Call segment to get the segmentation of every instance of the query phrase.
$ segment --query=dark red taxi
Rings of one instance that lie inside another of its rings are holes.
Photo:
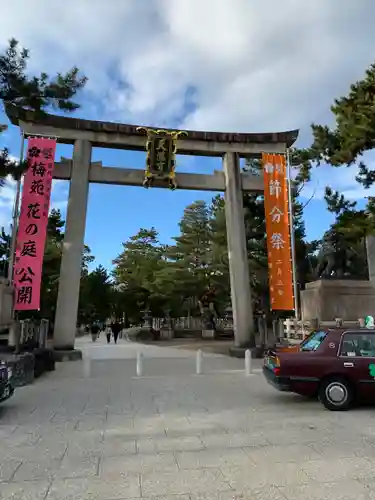
[[[271,349],[265,354],[263,372],[268,382],[281,391],[286,391],[313,397],[317,396],[326,408],[330,410],[347,410],[357,401],[364,400],[375,401],[375,330],[366,329],[348,330],[340,328],[315,331],[302,341],[298,348]]]

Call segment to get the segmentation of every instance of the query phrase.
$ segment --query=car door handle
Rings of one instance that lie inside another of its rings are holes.
[[[354,363],[348,362],[344,362],[344,367],[354,367]]]

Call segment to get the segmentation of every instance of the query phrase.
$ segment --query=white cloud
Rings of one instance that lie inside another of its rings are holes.
[[[90,89],[106,101],[108,114],[116,114],[117,118],[137,120],[164,121],[180,115],[183,109],[186,91],[190,86],[195,89],[194,99],[197,107],[184,121],[186,126],[225,130],[272,130],[306,126],[312,121],[327,115],[328,106],[335,96],[345,91],[351,82],[362,75],[366,66],[372,62],[375,33],[372,26],[375,12],[373,0],[361,0],[355,3],[351,0],[317,0],[308,3],[295,0],[265,0],[261,3],[256,0],[191,0],[182,3],[174,0],[149,0],[145,2],[130,0],[112,0],[105,4],[100,0],[66,0],[62,3],[39,0],[30,0],[30,9],[24,9],[24,0],[3,0],[7,21],[0,36],[0,44],[13,35],[33,50],[32,67],[52,71],[78,64],[90,77]],[[114,69],[118,71],[124,83],[115,82]]]
[[[335,97],[346,93],[351,83],[362,77],[366,68],[374,59],[375,31],[373,27],[375,4],[374,0],[316,0],[309,2],[294,0],[191,0],[184,2],[173,0],[113,0],[105,3],[101,0],[66,0],[60,3],[43,0],[28,0],[29,9],[25,9],[24,0],[3,0],[3,9],[8,15],[0,36],[0,47],[13,35],[32,51],[31,69],[55,73],[76,64],[91,78],[87,89],[96,110],[105,108],[101,118],[137,123],[169,125],[190,128],[233,131],[275,131],[301,127],[302,144],[308,140],[311,121],[324,122],[330,120],[329,107]],[[345,188],[347,194],[355,198],[369,194],[354,183],[355,168],[332,170],[321,167],[313,175],[312,189],[319,180],[317,196],[321,196],[326,182],[333,187],[337,185]],[[82,116],[88,116],[93,110],[82,109]],[[192,108],[184,115],[188,99]]]

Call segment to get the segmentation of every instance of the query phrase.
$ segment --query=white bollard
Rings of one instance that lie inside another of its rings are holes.
[[[250,350],[246,350],[245,353],[245,372],[246,376],[250,376],[252,372],[252,366],[251,352]]]
[[[142,352],[138,351],[137,353],[136,372],[137,376],[139,376],[139,377],[143,375],[143,359],[144,357]]]
[[[89,378],[91,373],[91,359],[88,357],[84,357],[83,360],[83,374],[84,378]]]
[[[203,350],[199,349],[196,354],[196,374],[198,375],[202,374],[202,361],[203,357],[202,355],[202,351]]]

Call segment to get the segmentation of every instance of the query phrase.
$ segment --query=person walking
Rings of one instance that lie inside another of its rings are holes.
[[[98,335],[100,331],[100,328],[98,324],[97,323],[93,323],[90,328],[91,332],[92,340],[94,343],[97,339]]]
[[[105,332],[107,340],[108,345],[109,344],[111,339],[111,335],[112,331],[111,324],[108,322],[105,327]]]
[[[120,332],[122,330],[122,326],[116,319],[111,325],[111,329],[114,337],[114,341],[116,345],[117,344],[117,340]]]

